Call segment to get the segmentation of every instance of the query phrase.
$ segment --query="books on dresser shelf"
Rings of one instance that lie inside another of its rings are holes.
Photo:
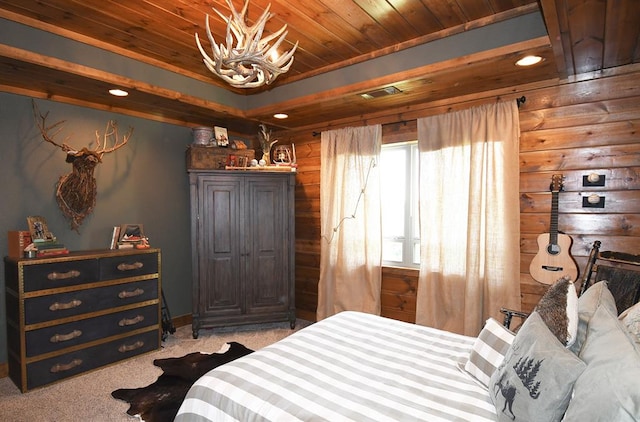
[[[55,237],[46,240],[40,239],[34,240],[33,244],[35,248],[37,257],[65,255],[69,253],[69,250],[61,243],[59,243]]]

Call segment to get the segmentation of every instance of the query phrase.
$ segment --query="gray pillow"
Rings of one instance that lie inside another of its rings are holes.
[[[578,300],[578,325],[576,339],[570,349],[574,353],[579,354],[587,335],[587,329],[589,322],[596,310],[601,304],[612,312],[617,314],[617,310],[614,298],[607,286],[607,282],[603,280],[596,283],[587,289],[583,295]]]
[[[575,380],[584,370],[587,365],[562,344],[548,328],[538,313],[534,311],[527,319],[517,334],[503,362],[491,377],[489,387],[490,396],[495,406],[499,421],[539,421],[543,422],[560,421],[568,405]]]
[[[600,305],[590,320],[586,337],[580,356],[587,364],[587,368],[575,384],[575,392],[565,416],[565,421],[614,421],[619,422],[640,420],[640,351],[635,343],[618,320],[617,313],[604,305]]]

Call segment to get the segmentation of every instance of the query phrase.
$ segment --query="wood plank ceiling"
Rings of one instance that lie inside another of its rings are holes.
[[[288,24],[287,49],[297,40],[299,45],[292,68],[270,87],[248,90],[230,88],[206,69],[195,46],[194,33],[204,37],[205,15],[210,14],[213,35],[218,42],[224,39],[226,27],[211,7],[227,13],[229,9],[225,0],[138,0],[125,2],[114,0],[0,0],[0,18],[69,38],[223,89],[252,103],[253,96],[273,96],[273,101],[244,109],[199,96],[160,87],[142,80],[88,67],[17,47],[10,33],[0,36],[0,90],[134,115],[184,125],[223,125],[239,132],[252,133],[258,121],[284,128],[306,128],[332,121],[345,121],[399,107],[409,110],[417,104],[481,92],[490,92],[519,84],[572,76],[637,62],[640,58],[640,2],[636,0],[539,0],[377,0],[251,0],[248,15],[250,21],[257,18],[270,3],[274,17],[269,21],[265,32],[272,32]],[[487,53],[465,56],[362,82],[315,88],[315,94],[282,99],[275,94],[288,86],[355,65],[373,62],[379,58],[430,42],[516,17],[538,12],[540,6],[549,36],[494,49]],[[537,53],[545,58],[542,64],[524,71],[513,66],[515,59],[526,53]],[[400,89],[403,94],[366,101],[357,94],[392,85]],[[104,93],[115,84],[132,91],[129,97],[119,100]],[[279,110],[291,115],[286,121],[275,121],[271,115]],[[235,9],[241,10],[242,1],[234,0]]]

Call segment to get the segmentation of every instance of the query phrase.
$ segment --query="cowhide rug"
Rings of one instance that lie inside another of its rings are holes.
[[[205,373],[216,367],[229,362],[253,352],[253,351],[236,342],[230,342],[228,350],[223,353],[204,354],[199,352],[191,353],[179,358],[155,359],[153,364],[161,368],[163,372],[154,383],[142,388],[130,389],[119,389],[112,392],[112,397],[128,402],[130,406],[127,413],[133,416],[139,415],[146,422],[169,422],[173,421],[183,400],[192,384]]]

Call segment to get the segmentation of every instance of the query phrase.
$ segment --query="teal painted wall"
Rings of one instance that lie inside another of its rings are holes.
[[[30,215],[41,215],[46,219],[50,230],[71,250],[108,249],[113,226],[128,223],[142,223],[152,246],[162,249],[162,264],[163,288],[173,317],[191,313],[191,266],[189,188],[185,162],[185,151],[191,140],[191,130],[188,128],[44,100],[35,100],[41,112],[49,112],[49,123],[66,120],[65,128],[59,139],[70,136],[68,142],[72,147],[95,146],[95,130],[103,134],[108,120],[117,120],[121,135],[131,126],[134,132],[127,145],[103,157],[103,162],[96,167],[97,199],[93,213],[85,219],[78,233],[72,230],[59,209],[55,197],[56,184],[59,177],[71,171],[71,165],[65,162],[65,154],[58,148],[43,141],[35,125],[31,97],[0,93],[0,257],[8,254],[7,232],[11,230],[27,230],[26,218]],[[7,362],[5,295],[4,268],[0,275],[0,363]]]

